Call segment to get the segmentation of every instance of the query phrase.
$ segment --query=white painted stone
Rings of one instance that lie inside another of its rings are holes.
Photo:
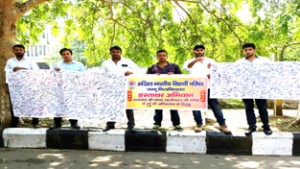
[[[88,135],[88,139],[89,149],[100,150],[104,150],[121,151],[125,151],[125,130],[119,129],[113,129],[115,130],[110,130],[106,132],[101,131],[103,130],[89,131]]]
[[[252,133],[253,141],[252,151],[253,155],[286,155],[290,156],[292,155],[293,143],[293,135],[292,133],[284,132],[275,132],[271,135],[267,136],[262,132],[254,132],[256,133]]]
[[[245,132],[241,131],[232,131],[231,134],[232,132],[232,136],[237,137],[246,137]]]
[[[168,131],[167,134],[167,141],[166,150],[167,152],[186,153],[206,153],[207,149],[206,144],[205,138],[206,140],[206,132],[204,131],[197,133],[196,133],[192,130],[185,130],[181,132],[179,131]]]
[[[3,133],[4,145],[5,147],[14,148],[46,148],[46,133],[48,129],[46,128],[32,129],[34,128],[6,128],[8,129],[4,129]]]

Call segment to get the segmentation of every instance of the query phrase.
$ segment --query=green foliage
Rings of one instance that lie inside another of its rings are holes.
[[[300,4],[299,0],[284,1],[270,0],[231,0],[197,1],[155,0],[140,0],[134,1],[130,0],[110,1],[89,0],[67,1],[53,0],[36,7],[20,19],[18,26],[18,39],[25,44],[32,44],[37,41],[46,24],[51,24],[53,35],[60,37],[60,41],[63,46],[79,48],[77,60],[83,59],[90,67],[99,65],[105,60],[109,58],[109,46],[118,45],[122,47],[124,56],[132,59],[140,65],[146,67],[156,62],[155,52],[159,49],[166,49],[169,53],[169,60],[180,65],[187,59],[192,57],[192,49],[195,44],[204,44],[207,48],[206,55],[215,59],[220,62],[232,62],[242,57],[241,46],[243,42],[254,42],[258,47],[258,55],[273,56],[278,60],[299,60],[297,57],[300,39],[299,18]],[[239,16],[239,12],[243,9],[252,16]]]
[[[55,1],[51,3],[47,2],[41,5],[34,7],[31,11],[27,13],[22,17],[19,20],[17,24],[17,38],[20,43],[25,44],[34,44],[38,41],[41,34],[44,30],[47,23],[53,26],[52,30],[54,35],[56,34],[57,35],[59,31],[58,30],[58,26],[56,21],[55,23],[55,18],[65,16],[68,14],[68,10],[67,10],[70,5],[71,4],[64,2],[66,1]]]

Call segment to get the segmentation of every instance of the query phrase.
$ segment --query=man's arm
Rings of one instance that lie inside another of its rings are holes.
[[[101,66],[101,73],[108,73],[108,67],[107,69],[108,66],[106,62],[107,61],[104,61]]]
[[[3,86],[6,93],[9,94],[8,79],[8,75],[11,70],[12,72],[12,69],[9,63],[10,63],[9,60],[8,60],[5,67],[4,71],[6,72],[6,84],[3,85],[5,86]]]
[[[212,71],[211,68],[210,70],[211,66],[216,64],[216,61],[212,59],[211,60],[208,64],[207,66],[208,70],[208,72],[207,76],[209,80],[211,76],[210,76]]]
[[[195,58],[194,60],[190,62],[187,66],[188,68],[192,68],[196,62],[198,62],[197,58],[196,60]]]
[[[10,64],[10,60],[7,61],[4,71],[6,72],[11,71],[12,71],[12,68]]]
[[[182,74],[182,73],[178,65],[175,64],[175,74]]]
[[[196,58],[189,63],[188,63],[187,67],[190,68],[192,68],[196,62],[200,61],[200,57],[198,57]]]
[[[129,65],[128,66],[129,68],[130,69],[125,72],[125,76],[127,76],[131,74],[137,74],[139,70],[139,68],[133,61],[129,59]]]
[[[6,74],[6,85],[3,87],[5,87],[5,91],[8,92],[9,92],[8,89],[8,78],[9,74],[12,70],[12,66],[10,64],[10,60],[7,61],[7,62],[4,70]]]
[[[85,68],[83,64],[79,62],[80,64],[79,72],[80,71],[85,71]]]
[[[151,68],[150,66],[147,70],[146,74],[153,74],[152,70],[151,72]]]
[[[14,67],[13,70],[13,72],[15,72],[19,70],[26,70],[28,68],[18,67]]]

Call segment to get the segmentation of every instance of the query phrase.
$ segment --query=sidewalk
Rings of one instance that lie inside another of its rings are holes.
[[[224,118],[226,119],[226,123],[229,129],[236,132],[241,132],[245,131],[248,127],[246,119],[245,110],[243,109],[223,109]],[[136,122],[135,128],[140,129],[150,129],[153,127],[154,119],[153,121],[154,110],[134,110],[135,124]],[[193,117],[192,110],[179,110],[179,114],[181,123],[181,126],[185,129],[193,129],[196,124]],[[105,128],[105,122],[100,122],[96,120],[91,121],[87,120],[79,120],[80,125],[85,128]],[[169,129],[167,130],[172,130],[173,128],[170,117],[170,113],[169,109],[163,109],[163,117],[162,128]],[[210,108],[206,113],[202,112],[203,124],[205,124],[205,118],[213,119],[216,120]],[[206,124],[205,129],[207,131],[218,131],[217,127],[220,126],[216,122],[212,124]],[[284,110],[284,115],[292,117],[296,117],[297,113],[297,110]],[[116,128],[122,128],[127,129],[127,118],[123,123],[116,123]],[[257,123],[258,130],[261,130],[262,123]],[[269,109],[268,111],[270,116],[274,115],[273,114],[273,110]],[[272,126],[272,131],[279,131],[277,127]],[[256,115],[258,116],[257,110],[255,110]],[[69,125],[64,125],[65,127],[69,127]]]

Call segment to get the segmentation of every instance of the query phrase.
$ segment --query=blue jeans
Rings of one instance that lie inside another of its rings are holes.
[[[263,127],[265,129],[269,129],[269,120],[267,108],[266,103],[266,99],[244,99],[243,100],[245,107],[246,116],[248,125],[249,125],[249,128],[256,129],[256,119],[254,111],[254,100],[255,100],[256,105],[259,111],[259,113],[261,120],[263,124],[262,128]]]
[[[161,109],[155,109],[155,113],[154,118],[155,123],[153,124],[161,126],[161,123],[163,119],[163,113],[162,115],[163,110]],[[179,125],[180,124],[180,120],[179,115],[177,110],[170,110],[171,115],[171,119],[173,126]]]
[[[208,89],[208,104],[212,110],[214,114],[215,118],[216,116],[217,121],[219,124],[220,125],[225,125],[225,120],[223,115],[222,110],[217,99],[211,99],[210,96],[210,89]],[[199,110],[193,110],[193,112],[194,118],[197,124],[197,125],[201,125],[203,124],[202,120],[201,111]]]

